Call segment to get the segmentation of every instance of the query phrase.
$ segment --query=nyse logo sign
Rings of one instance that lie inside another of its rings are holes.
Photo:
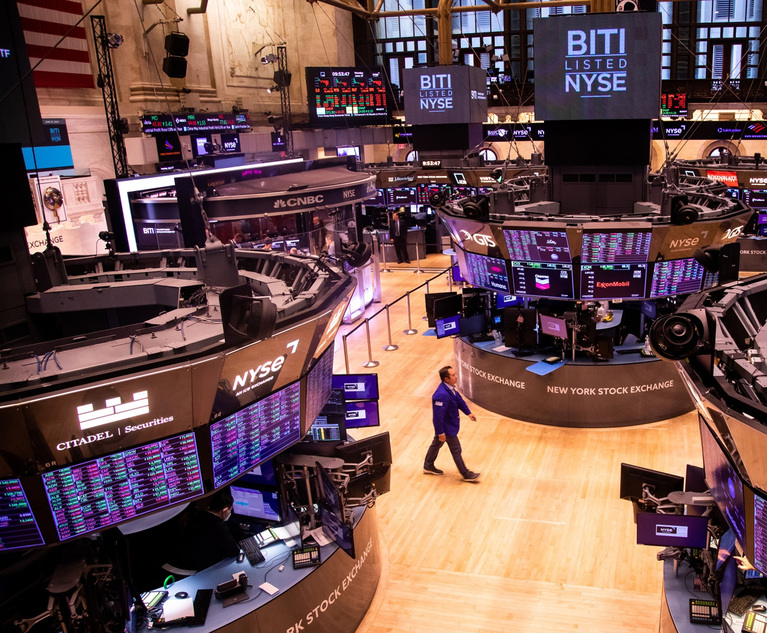
[[[433,75],[425,74],[420,76],[419,95],[419,99],[420,109],[431,113],[444,112],[453,108],[453,99],[452,76],[448,74],[435,74]]]
[[[628,60],[626,46],[626,28],[604,28],[584,30],[568,30],[567,35],[567,55],[565,61],[565,92],[579,93],[583,96],[608,95],[615,92],[626,92],[626,87]]]

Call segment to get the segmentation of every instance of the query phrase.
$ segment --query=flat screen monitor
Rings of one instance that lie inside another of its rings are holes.
[[[338,518],[334,512],[323,506],[321,514],[322,528],[324,534],[335,542],[337,546],[353,559],[356,558],[353,529],[349,524]]]
[[[277,491],[261,490],[255,488],[231,485],[230,490],[234,500],[233,511],[236,515],[270,523],[279,523],[281,519],[279,494]]]
[[[485,314],[478,314],[470,317],[461,318],[459,322],[459,328],[461,336],[471,336],[483,334],[487,331],[487,324]]]
[[[719,285],[719,273],[706,271],[704,274],[702,290]]]
[[[761,225],[767,224],[767,213],[759,213],[758,216],[757,222],[760,226]]]
[[[504,344],[508,347],[516,349],[532,349],[536,348],[538,343],[536,331],[536,317],[537,313],[534,308],[528,308],[515,307],[504,309],[503,313],[504,335]]]
[[[357,159],[360,159],[360,148],[356,146],[347,146],[343,147],[336,147],[337,156],[353,156]]]
[[[268,460],[260,464],[246,473],[241,478],[237,480],[237,483],[253,487],[264,486],[277,486],[277,482],[272,460]]]
[[[344,503],[343,496],[337,485],[328,472],[318,461],[316,464],[317,482],[321,496],[321,503],[325,509],[329,511],[340,520],[344,522]]]
[[[565,319],[539,314],[540,326],[539,334],[551,336],[557,338],[567,340],[568,338],[567,323]]]
[[[44,541],[24,490],[19,479],[0,479],[0,552],[43,545]]]
[[[346,440],[346,433],[345,429],[344,416],[336,415],[320,415],[315,420],[311,428],[312,439],[316,442],[334,442],[338,443]]]
[[[192,135],[190,138],[192,146],[192,152],[194,157],[204,156],[208,154],[209,152],[205,145],[211,143],[211,135]]]
[[[767,190],[744,190],[744,200],[749,206],[757,210],[767,209]]]
[[[347,499],[354,498],[360,498],[370,494],[371,491],[374,487],[378,496],[386,493],[390,491],[391,483],[391,465],[380,465],[358,474],[351,476],[347,489]]]
[[[367,125],[385,124],[389,122],[390,102],[384,75],[380,69],[344,67],[308,67],[305,69],[310,125],[317,127],[348,127]]]
[[[392,457],[390,439],[388,431],[380,434],[352,442],[336,447],[336,456],[342,458],[346,463],[355,464],[362,463],[369,453],[371,455],[373,464],[392,464]]]
[[[417,187],[398,187],[387,189],[387,197],[388,205],[397,207],[399,206],[412,205],[417,204]]]
[[[675,118],[682,117],[686,117],[688,113],[687,98],[687,93],[661,93],[661,116]]]
[[[746,534],[746,526],[743,482],[727,456],[725,451],[702,417],[699,415],[699,420],[704,467],[710,492],[729,527],[732,531],[742,550],[747,545]]]
[[[460,322],[462,318],[460,315],[453,316],[435,320],[435,329],[437,338],[443,338],[460,334]]]
[[[515,295],[499,293],[496,294],[496,307],[499,311],[507,307],[510,307],[523,305],[523,299]]]
[[[737,564],[733,557],[737,552],[736,537],[729,529],[720,539],[717,555],[716,571],[717,583],[717,597],[720,608],[720,613],[726,613],[735,590],[737,579]]]
[[[166,132],[155,134],[158,156],[158,161],[162,163],[167,162],[176,162],[183,159],[180,139],[178,133],[171,133]]]
[[[306,376],[305,415],[304,431],[310,426],[320,413],[330,398],[332,387],[334,356],[334,345],[330,345],[315,363]]]
[[[460,303],[461,296],[457,293],[451,292],[441,292],[437,293],[427,293],[425,296],[425,308],[427,319],[427,324],[431,327],[435,327],[435,321],[434,306],[436,301],[442,299],[456,298],[456,296]],[[461,308],[459,304],[457,313],[461,313]],[[448,303],[443,305],[447,307]],[[447,315],[443,314],[442,316],[449,316]]]
[[[240,138],[239,133],[220,133],[222,151],[226,153],[240,153]]]
[[[657,310],[656,305],[654,301],[642,301],[640,305],[640,312],[645,316],[651,319],[655,319],[657,315]]]
[[[352,428],[361,428],[376,427],[380,426],[378,400],[370,400],[368,401],[347,402],[346,407],[345,424],[347,429]]]
[[[613,264],[591,265],[586,264],[581,266],[580,289],[580,298],[587,300],[634,299],[645,298],[647,264],[641,264]]]
[[[570,299],[574,299],[573,268],[572,264],[546,263],[531,263],[520,261],[512,261],[511,265],[513,289],[513,294],[525,296]]]
[[[705,271],[702,265],[693,258],[655,262],[649,295],[651,299],[682,294],[687,294],[700,291]]]
[[[658,514],[653,512],[638,512],[636,516],[637,520],[637,543],[643,545],[683,547],[692,548],[705,548],[708,542],[708,517]]]
[[[105,528],[204,494],[201,471],[194,432],[190,432],[128,449],[124,451],[48,472],[42,475],[43,485],[50,505],[59,539],[62,541]]]
[[[620,498],[628,500],[638,500],[643,498],[643,487],[647,487],[650,494],[659,499],[667,498],[670,492],[682,491],[684,487],[684,481],[683,477],[675,475],[628,464],[621,463]]]
[[[368,374],[359,374],[333,375],[332,380],[333,389],[343,389],[345,400],[360,400],[379,399],[378,379],[378,375],[374,373]]]
[[[539,230],[517,229],[507,229],[502,231],[508,249],[510,259],[523,261],[538,262],[570,263],[572,261],[566,232],[562,230]]]
[[[509,294],[511,291],[506,263],[504,259],[468,252],[463,252],[465,267],[462,267],[462,273],[472,285],[487,289]]]
[[[272,457],[301,439],[301,403],[299,381],[294,383],[228,416],[210,424],[210,432],[213,466],[214,488],[219,487],[251,469],[259,463]]]
[[[751,525],[753,526],[752,547],[749,558],[755,568],[763,573],[767,573],[767,498],[754,491],[753,512],[753,519]]]
[[[433,305],[433,316],[435,320],[441,319],[452,316],[461,314],[463,307],[462,295],[456,294],[454,296],[448,297],[439,297],[434,300]]]
[[[581,264],[590,264],[646,263],[648,261],[652,234],[652,230],[632,230],[598,231],[584,230],[581,254]]]

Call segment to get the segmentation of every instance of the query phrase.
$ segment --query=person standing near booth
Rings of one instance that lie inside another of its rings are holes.
[[[435,433],[434,439],[428,449],[424,463],[424,474],[442,475],[443,471],[435,467],[435,461],[443,444],[447,443],[454,461],[463,479],[469,482],[478,483],[480,473],[473,472],[466,467],[462,457],[462,448],[458,436],[460,428],[460,411],[467,415],[471,421],[476,421],[476,416],[472,414],[463,398],[456,389],[457,375],[454,369],[450,366],[446,366],[438,370],[441,382],[432,397],[433,422]]]
[[[409,255],[407,249],[407,235],[408,229],[407,224],[400,211],[393,214],[389,229],[390,238],[394,245],[398,263],[410,263]]]

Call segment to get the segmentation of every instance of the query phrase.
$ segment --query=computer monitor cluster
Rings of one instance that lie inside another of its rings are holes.
[[[376,427],[380,425],[379,405],[378,374],[372,373],[370,374],[333,375],[333,388],[342,391],[344,396],[345,410],[344,421],[346,429]]]
[[[708,271],[692,257],[674,260],[650,262],[625,261],[645,256],[648,240],[640,235],[628,243],[624,234],[614,233],[606,234],[621,240],[607,241],[584,237],[589,249],[587,258],[575,263],[571,262],[562,237],[546,237],[560,232],[554,231],[504,231],[505,234],[514,234],[514,240],[509,240],[509,247],[515,255],[524,255],[531,259],[504,259],[465,251],[456,245],[457,259],[461,277],[474,286],[520,297],[594,301],[605,300],[633,300],[652,299],[696,292],[718,284],[718,275]],[[595,263],[596,258],[609,261]]]

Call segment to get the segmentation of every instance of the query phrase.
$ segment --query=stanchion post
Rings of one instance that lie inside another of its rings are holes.
[[[369,324],[369,319],[365,318],[365,325],[367,341],[368,353],[368,361],[363,363],[363,367],[370,368],[379,366],[379,362],[372,359],[372,350],[370,333]]]
[[[406,296],[407,312],[408,325],[408,329],[407,329],[402,332],[406,335],[413,335],[418,333],[418,330],[412,328],[411,317],[410,290],[404,295]]]
[[[346,374],[350,373],[349,357],[348,356],[347,340],[348,334],[344,334],[342,337],[345,364]]]
[[[415,244],[416,248],[417,270],[413,272],[415,273],[413,274],[423,274],[423,271],[421,269],[420,251],[419,246],[419,242],[416,238]]]
[[[382,272],[389,272],[387,273],[393,272],[388,267],[385,248],[387,243],[382,239],[380,242],[380,250],[383,262]]]
[[[398,349],[398,346],[393,344],[392,341],[391,327],[389,309],[389,303],[385,307],[386,318],[388,338],[388,345],[384,346],[383,349],[385,351],[393,351]]]

